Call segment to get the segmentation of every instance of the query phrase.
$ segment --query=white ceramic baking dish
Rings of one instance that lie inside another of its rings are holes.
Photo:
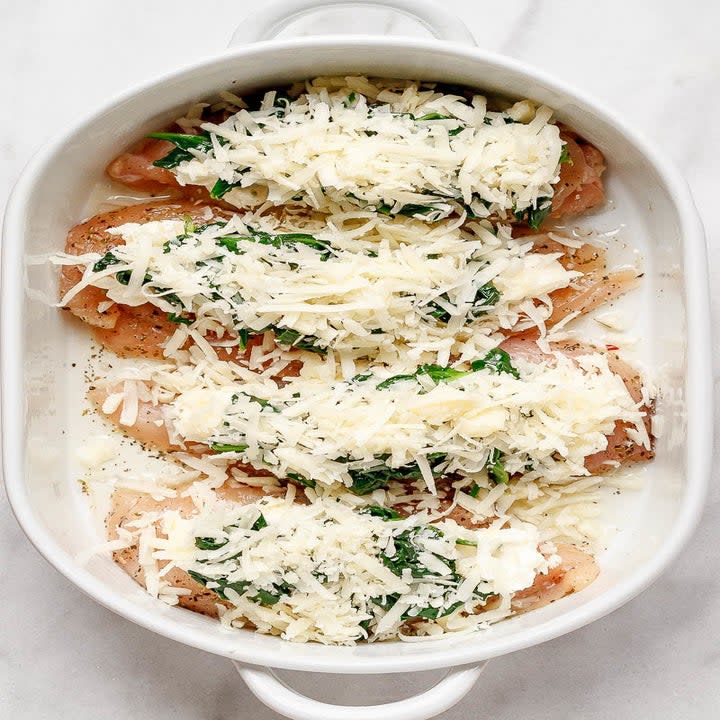
[[[56,138],[31,161],[14,190],[5,218],[2,263],[2,403],[4,471],[8,494],[19,523],[42,555],[77,586],[105,606],[154,632],[234,660],[253,692],[277,711],[297,719],[384,718],[419,720],[447,709],[472,686],[486,659],[543,642],[580,627],[612,611],[646,588],[670,562],[691,533],[703,503],[711,450],[712,431],[709,318],[705,249],[701,225],[685,182],[661,154],[604,106],[557,80],[513,60],[475,48],[467,28],[427,0],[396,0],[368,4],[391,6],[422,21],[440,39],[424,40],[361,36],[324,37],[264,42],[300,13],[329,3],[287,0],[254,14],[236,32],[236,41],[264,40],[232,48],[131,89]],[[508,620],[481,634],[424,643],[379,643],[348,648],[293,644],[244,631],[228,632],[215,621],[153,601],[106,557],[80,563],[77,553],[96,541],[69,460],[78,412],[78,388],[68,381],[70,365],[88,339],[47,303],[56,296],[56,277],[48,266],[32,258],[62,247],[67,229],[81,220],[87,198],[107,162],[134,139],[178,116],[188,102],[229,86],[238,92],[318,75],[352,73],[448,81],[545,102],[557,110],[557,116],[603,150],[609,161],[608,186],[612,207],[592,219],[593,226],[623,226],[624,236],[644,255],[645,279],[631,303],[640,356],[657,376],[661,394],[658,406],[664,429],[657,442],[657,458],[646,473],[646,489],[608,511],[620,532],[599,559],[603,574],[589,589],[535,612]],[[432,690],[400,702],[363,708],[326,705],[297,694],[277,680],[269,668],[353,674],[390,673],[453,668]]]

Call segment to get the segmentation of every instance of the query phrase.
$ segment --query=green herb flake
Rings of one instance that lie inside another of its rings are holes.
[[[510,356],[507,352],[499,348],[495,348],[487,353],[484,358],[471,362],[472,371],[476,372],[481,370],[488,369],[498,373],[508,373],[517,379],[521,378],[519,372],[512,364]]]
[[[430,112],[420,117],[416,117],[415,120],[419,122],[424,121],[439,120],[443,120],[450,119],[450,116],[445,115],[435,112]]]
[[[210,448],[214,451],[220,453],[231,452],[242,453],[248,448],[248,444],[234,444],[214,443],[210,443]]]
[[[488,477],[495,485],[502,484],[508,485],[510,477],[509,474],[505,468],[503,460],[503,453],[495,448],[491,452],[486,464],[486,468],[488,475]]]
[[[368,506],[358,511],[362,514],[365,514],[381,518],[386,521],[402,520],[404,516],[393,509],[379,506]]]
[[[195,537],[195,545],[197,549],[204,550],[216,550],[221,548],[227,544],[228,540],[216,540],[212,538],[204,537]]]
[[[455,540],[456,544],[457,545],[475,547],[477,547],[477,542],[461,538],[459,538]]]
[[[537,231],[552,210],[552,204],[549,198],[539,198],[537,202],[537,206],[528,210],[527,217],[527,221],[530,228]]]
[[[219,178],[210,190],[210,197],[216,199],[220,199],[232,189],[240,184],[228,182]]]
[[[259,517],[251,527],[251,530],[258,531],[268,526],[266,519],[262,513],[260,513]]]
[[[288,472],[287,477],[291,480],[303,486],[313,488],[316,486],[315,480],[306,478],[298,473]]]
[[[168,321],[179,324],[190,325],[194,322],[191,318],[184,317],[173,312],[169,312],[167,315]]]
[[[104,256],[95,263],[92,268],[93,272],[101,272],[113,265],[118,264],[121,262],[112,252],[107,252]]]
[[[168,133],[160,132],[158,133],[151,133],[146,137],[150,138],[164,140],[173,143],[176,147],[165,156],[153,162],[154,166],[169,169],[175,168],[182,162],[194,159],[195,157],[189,149],[193,149],[208,153],[212,148],[212,142],[209,135],[204,133],[198,135],[175,133]]]

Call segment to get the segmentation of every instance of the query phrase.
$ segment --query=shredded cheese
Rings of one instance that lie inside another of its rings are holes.
[[[200,123],[209,140],[187,151],[190,157],[172,169],[182,185],[202,185],[239,207],[267,202],[277,206],[300,200],[321,211],[331,202],[345,207],[360,206],[386,213],[402,213],[434,221],[464,206],[483,218],[494,214],[504,217],[549,204],[558,177],[563,144],[549,108],[524,100],[503,111],[489,111],[486,98],[478,94],[471,97],[443,91],[443,87],[406,81],[369,80],[363,77],[317,78],[290,90],[289,96],[274,90],[266,93],[258,109],[240,109],[221,123]]]
[[[348,644],[367,638],[373,640],[396,637],[401,627],[412,628],[416,618],[423,623],[414,632],[428,635],[428,625],[444,633],[486,626],[491,619],[484,608],[489,598],[504,603],[504,611],[491,617],[493,622],[509,615],[511,594],[531,585],[538,573],[547,572],[558,559],[547,552],[540,552],[538,531],[526,522],[496,523],[485,529],[469,530],[448,519],[429,526],[427,515],[419,514],[390,522],[357,511],[334,498],[317,498],[308,504],[288,503],[285,498],[266,498],[245,506],[223,500],[212,494],[198,495],[194,512],[185,516],[174,509],[150,513],[136,521],[141,563],[149,590],[174,605],[178,597],[168,593],[163,578],[171,568],[180,568],[224,599],[231,606],[222,610],[221,621],[229,626],[252,622],[260,632],[278,634],[287,640]]]
[[[566,286],[581,273],[564,269],[557,254],[532,253],[532,244],[511,239],[508,227],[500,226],[494,234],[486,224],[472,223],[461,230],[452,220],[438,223],[430,230],[423,223],[403,218],[375,224],[361,235],[343,228],[342,216],[312,234],[287,230],[259,216],[234,217],[228,222],[217,222],[192,231],[181,221],[163,220],[108,229],[122,241],[104,256],[79,256],[74,261],[87,266],[81,284],[105,288],[108,300],[134,307],[149,302],[170,313],[183,327],[169,342],[165,353],[170,357],[183,345],[189,331],[197,344],[207,344],[206,337],[231,338],[245,333],[256,334],[273,327],[278,343],[321,351],[331,348],[341,352],[341,363],[351,372],[355,359],[370,356],[377,362],[395,362],[399,355],[435,353],[437,358],[489,349],[494,344],[490,334],[499,329],[509,329],[528,318],[528,307],[541,323],[551,312],[550,302],[534,304],[534,300]],[[108,262],[117,272],[108,275]],[[143,278],[142,284],[133,283],[133,278]]]
[[[390,467],[410,479],[424,478],[428,488],[434,489],[434,477],[456,473],[490,487],[486,467],[492,450],[501,453],[506,472],[556,483],[587,474],[583,464],[587,456],[605,450],[616,422],[623,421],[635,427],[639,444],[649,445],[642,406],[633,400],[621,378],[609,369],[606,358],[598,353],[571,359],[559,354],[542,364],[518,358],[512,360],[519,376],[491,369],[440,368],[440,381],[425,373],[391,375],[387,369],[371,368],[353,380],[340,381],[328,376],[328,362],[307,360],[299,377],[286,378],[281,386],[269,375],[232,363],[200,357],[197,362],[166,370],[148,365],[145,374],[149,402],[159,402],[174,443],[196,442],[282,477],[299,477],[322,484],[356,487],[361,478]]]

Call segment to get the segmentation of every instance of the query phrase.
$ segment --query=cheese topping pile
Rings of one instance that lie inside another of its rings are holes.
[[[479,217],[508,215],[549,207],[559,172],[563,144],[549,108],[523,100],[502,111],[489,111],[486,97],[477,94],[469,98],[452,89],[403,81],[369,80],[363,77],[320,78],[290,89],[289,94],[272,91],[265,94],[258,108],[251,108],[238,98],[241,109],[221,123],[202,123],[203,140],[178,139],[178,148],[163,166],[172,169],[181,185],[205,185],[214,195],[242,208],[265,201],[277,206],[298,200],[320,210],[331,204],[366,207],[382,213],[400,213],[434,221],[463,206]]]
[[[267,373],[259,374],[234,363],[202,360],[195,364],[159,369],[149,366],[144,376],[134,375],[140,391],[133,384],[131,397],[126,384],[106,400],[105,412],[112,412],[122,403],[132,410],[120,421],[132,426],[137,418],[138,397],[160,404],[172,443],[201,443],[218,453],[229,453],[256,468],[309,485],[343,485],[362,495],[387,484],[389,479],[421,480],[434,493],[436,477],[455,473],[472,480],[487,493],[498,481],[507,482],[506,473],[559,482],[587,474],[582,462],[588,455],[607,449],[607,437],[619,419],[634,425],[639,441],[650,447],[639,404],[634,402],[621,378],[610,371],[605,358],[597,354],[570,359],[558,353],[551,363],[531,363],[496,350],[463,369],[424,365],[410,374],[392,375],[388,369],[373,368],[345,382],[327,378],[327,362],[306,362],[299,377],[286,377],[281,386]]]
[[[550,291],[565,287],[581,273],[566,270],[558,260],[560,253],[532,253],[532,243],[513,241],[506,226],[494,233],[478,222],[461,230],[447,220],[431,228],[403,217],[352,235],[352,246],[344,232],[327,227],[316,234],[285,230],[272,221],[258,216],[233,217],[229,221],[213,219],[197,227],[178,219],[127,224],[107,231],[125,241],[103,256],[66,256],[63,260],[87,264],[83,281],[72,290],[72,295],[90,284],[106,289],[108,300],[132,307],[151,302],[167,312],[183,328],[190,326],[201,334],[223,337],[226,333],[243,340],[273,328],[278,344],[318,352],[331,348],[348,353],[351,358],[372,356],[376,361],[394,362],[398,354],[432,352],[446,362],[451,354],[476,354],[493,346],[489,334],[499,328],[513,328],[531,312],[537,323],[551,314]],[[546,299],[536,308],[535,298]]]
[[[88,286],[106,291],[97,309],[152,304],[176,324],[162,341],[164,360],[113,361],[93,398],[118,425],[160,452],[137,474],[116,472],[106,549],[134,554],[148,592],[174,605],[197,590],[186,576],[208,590],[225,627],[250,627],[294,641],[351,645],[360,640],[411,639],[477,630],[525,608],[512,598],[566,559],[560,540],[584,543],[593,533],[603,479],[588,472],[598,455],[614,468],[625,449],[615,433],[620,423],[628,443],[652,449],[645,423],[650,400],[646,387],[639,403],[602,353],[556,352],[544,324],[553,314],[553,294],[583,277],[566,253],[539,250],[583,246],[583,241],[551,233],[536,253],[532,237],[512,238],[511,221],[536,229],[550,211],[562,163],[571,161],[550,109],[525,100],[512,104],[448,85],[355,77],[323,77],[243,99],[225,91],[217,105],[198,104],[176,123],[183,131],[150,134],[176,146],[152,164],[171,171],[181,186],[203,186],[218,203],[199,221],[189,217],[100,228],[102,253],[56,254],[53,263],[84,267],[82,278],[61,300],[65,306]],[[112,448],[97,443],[83,454],[85,464],[117,462]],[[581,290],[592,296],[605,261],[599,252]],[[514,335],[531,328],[545,354]],[[554,332],[577,313],[556,312]],[[577,300],[578,312],[594,303],[594,296]],[[135,332],[120,321],[117,333]]]
[[[359,511],[337,500],[316,498],[308,504],[293,503],[292,492],[286,498],[268,497],[246,506],[219,500],[214,493],[195,492],[193,515],[173,510],[145,513],[129,524],[124,532],[140,536],[140,553],[148,587],[171,603],[189,592],[170,587],[164,578],[172,567],[180,568],[232,606],[219,605],[223,624],[242,627],[249,620],[261,632],[280,634],[287,640],[347,644],[366,638],[377,639],[397,637],[398,632],[416,633],[469,630],[483,627],[510,614],[512,594],[531,585],[539,572],[545,572],[559,561],[549,545],[544,554],[538,549],[540,541],[536,527],[517,521],[506,527],[502,520],[480,530],[468,530],[447,519],[430,525],[422,513],[403,518],[371,507]]]

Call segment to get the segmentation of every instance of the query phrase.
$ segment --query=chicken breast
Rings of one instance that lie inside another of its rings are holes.
[[[162,358],[164,344],[178,326],[167,319],[167,315],[149,303],[136,307],[113,304],[107,310],[101,310],[97,307],[107,299],[104,290],[90,286],[82,290],[67,302],[65,309],[92,327],[96,339],[104,346],[123,357]],[[109,234],[108,229],[128,223],[141,223],[187,217],[197,222],[206,221],[209,212],[213,217],[228,218],[233,214],[213,205],[189,201],[170,203],[166,201],[131,206],[99,214],[72,228],[67,237],[65,251],[73,256],[88,253],[97,253],[102,255],[123,242],[121,236]],[[60,294],[61,298],[83,278],[80,267],[65,265],[62,270],[60,281]]]
[[[588,586],[598,575],[599,569],[593,557],[572,545],[559,543],[556,550],[562,562],[546,574],[538,574],[531,586],[515,594],[512,603],[513,611],[527,612],[555,601],[571,593],[578,592]],[[107,519],[108,540],[118,539],[118,528],[126,527],[145,513],[168,510],[178,510],[184,518],[192,514],[194,506],[190,499],[180,497],[154,501],[150,496],[124,490],[113,493],[112,507]],[[228,602],[190,577],[186,572],[178,568],[172,568],[164,577],[171,586],[186,589],[189,594],[179,595],[178,604],[182,607],[212,617],[218,617],[218,605],[231,606]],[[145,587],[145,576],[139,560],[139,547],[137,543],[113,553],[113,560],[141,586]],[[265,494],[261,489],[235,483],[227,483],[216,491],[225,500],[240,504],[250,504],[261,499]],[[457,522],[475,530],[478,526],[468,519],[465,524],[456,518]],[[159,567],[164,567],[166,563],[161,561]]]
[[[585,467],[592,474],[600,474],[612,470],[618,462],[621,466],[631,463],[650,461],[655,456],[652,443],[650,449],[637,443],[627,432],[635,427],[619,420],[608,440],[607,449],[586,457]],[[642,389],[642,379],[638,371],[626,363],[615,353],[605,353],[610,370],[621,377],[634,401],[641,402],[643,398]],[[553,358],[542,351],[532,337],[510,337],[500,346],[513,357],[519,357],[532,362],[552,362]],[[551,343],[551,349],[572,357],[603,351],[593,346],[572,341],[558,343]],[[652,408],[646,405],[642,407],[645,412],[644,422],[648,435],[652,441],[651,426]]]

